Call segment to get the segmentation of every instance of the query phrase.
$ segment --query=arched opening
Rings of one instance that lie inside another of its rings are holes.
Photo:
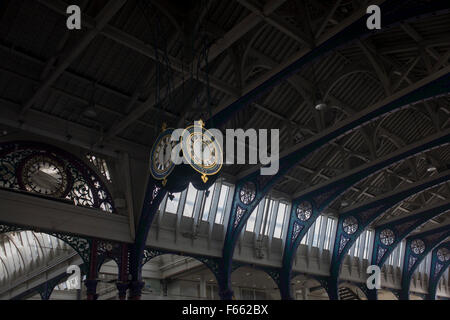
[[[34,299],[38,297],[42,299],[75,300],[80,298],[79,291],[82,286],[81,282],[83,261],[81,257],[68,243],[49,234],[30,231],[11,231],[0,234],[0,299]],[[70,265],[77,275],[70,276],[67,272]],[[45,270],[45,272],[36,272],[36,270]]]
[[[118,295],[118,290],[116,284],[118,280],[119,268],[115,260],[111,259],[106,259],[99,269],[97,278],[98,280],[97,288],[98,300],[119,300]]]
[[[142,279],[145,283],[142,294],[141,300],[219,300],[219,291],[216,277],[209,267],[204,263],[197,259],[189,256],[182,256],[174,254],[162,254],[151,259],[142,267]]]
[[[232,289],[237,300],[280,300],[281,298],[280,292],[278,286],[269,274],[265,271],[248,266],[244,266],[235,270],[231,275]]]
[[[326,290],[319,281],[309,276],[305,275],[296,275],[291,282],[293,299],[298,300],[329,300],[328,294]]]

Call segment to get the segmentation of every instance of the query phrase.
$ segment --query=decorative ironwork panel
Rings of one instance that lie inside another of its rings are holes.
[[[426,249],[426,245],[425,245],[424,241],[423,241],[419,239],[416,239],[411,242],[411,249],[414,254],[418,255],[422,254],[425,250]]]
[[[91,168],[78,158],[63,150],[46,144],[31,142],[12,142],[0,144],[0,187],[26,191],[45,196],[70,200],[76,205],[93,207],[111,213],[116,211],[110,193],[100,178]]]
[[[149,261],[157,256],[167,254],[167,252],[155,249],[145,249],[144,252],[144,257],[142,262],[142,266],[146,264]]]
[[[236,211],[235,219],[234,224],[234,228],[236,228],[239,224],[239,223],[246,212],[246,210],[245,210],[238,205]]]
[[[450,252],[448,248],[443,247],[438,250],[436,254],[437,255],[437,259],[441,262],[445,262],[449,260],[450,258]]]
[[[387,246],[389,246],[393,244],[395,240],[395,236],[394,232],[390,229],[386,228],[387,229],[382,230],[380,234],[380,239],[381,243]]]
[[[342,234],[340,240],[339,244],[339,248],[338,252],[340,255],[344,249],[347,243],[349,242],[350,238],[348,238],[343,235]]]
[[[85,266],[89,266],[91,250],[91,240],[90,240],[76,236],[63,234],[59,233],[48,233],[48,234],[57,238],[65,242],[71,246],[80,256],[85,264]]]
[[[384,256],[387,250],[387,249],[380,247],[378,248],[377,257],[377,264],[380,263],[380,262]]]
[[[307,201],[303,201],[298,205],[296,210],[297,218],[301,220],[302,221],[307,221],[311,218],[313,211],[311,203]]]
[[[343,227],[344,232],[348,234],[349,235],[353,234],[357,231],[359,226],[356,218],[352,216],[345,218],[342,225]]]
[[[292,244],[296,243],[295,242],[295,241],[302,230],[303,230],[304,226],[300,224],[297,222],[295,222],[293,228],[292,236],[291,241],[292,239]]]
[[[248,180],[241,188],[239,192],[240,201],[244,204],[247,205],[251,204],[255,199],[256,195],[256,184]]]
[[[416,262],[417,260],[417,258],[413,256],[410,256],[409,258],[408,265],[408,269],[406,270],[410,271]]]

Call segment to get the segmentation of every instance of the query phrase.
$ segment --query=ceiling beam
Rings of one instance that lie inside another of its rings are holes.
[[[23,106],[20,113],[22,117],[47,90],[64,72],[89,45],[97,36],[100,32],[122,7],[126,2],[126,0],[109,1],[95,19],[95,28],[87,32],[74,47],[67,51],[67,56],[64,57],[58,65],[46,79],[42,83],[33,95]]]

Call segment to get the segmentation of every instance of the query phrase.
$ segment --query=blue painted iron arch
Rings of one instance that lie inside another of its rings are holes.
[[[329,285],[330,291],[330,298],[334,300],[338,300],[338,282],[341,266],[344,258],[351,247],[369,224],[391,207],[410,196],[436,186],[444,183],[448,181],[450,177],[450,170],[435,176],[431,177],[419,182],[417,182],[406,187],[392,192],[380,199],[377,199],[343,211],[339,217],[337,226],[330,271]]]
[[[429,288],[428,292],[427,299],[432,300],[436,299],[437,288],[440,280],[442,276],[449,267],[450,263],[450,240],[441,244],[434,249],[432,255],[430,271],[429,282]]]
[[[424,85],[417,89],[410,87],[401,93],[397,94],[395,98],[389,98],[373,106],[367,110],[359,113],[343,122],[335,129],[328,129],[318,137],[302,144],[294,151],[284,156],[280,160],[280,170],[273,176],[261,176],[258,171],[247,174],[237,182],[232,203],[230,217],[227,228],[227,232],[223,249],[223,275],[220,283],[221,287],[221,296],[225,299],[231,299],[232,296],[230,280],[230,267],[236,241],[249,216],[253,210],[270,190],[277,181],[283,176],[296,164],[309,154],[319,149],[324,145],[337,138],[375,119],[380,116],[407,106],[416,102],[422,99],[426,96],[430,99],[434,94],[441,95],[446,91],[441,80],[450,84],[450,74],[446,74],[439,80],[430,82],[438,85],[433,89],[434,85]],[[252,198],[252,202],[244,203],[241,199],[241,191],[250,185],[255,194]],[[426,83],[429,81],[425,80],[421,83]]]
[[[267,80],[253,90],[249,92],[232,104],[216,113],[207,123],[206,127],[212,127],[223,124],[235,113],[257,98],[264,92],[276,85],[282,80],[292,75],[305,65],[338,47],[358,38],[366,37],[374,33],[367,30],[364,12],[360,12],[362,17],[352,17],[349,26],[331,36],[308,54],[300,56],[295,62]],[[131,268],[134,281],[140,282],[140,264],[145,246],[145,241],[155,212],[166,191],[161,191],[162,196],[158,199],[159,195],[153,198],[155,202],[150,203],[155,186],[154,182],[149,182],[146,193],[146,198],[137,232],[136,242],[132,250]],[[402,1],[396,0],[383,3],[382,7],[384,26],[383,30],[401,21],[432,13],[446,11],[447,7],[445,1],[438,1],[425,5],[421,4],[405,9],[399,10]],[[234,249],[232,244],[231,252],[224,250],[224,258],[223,269],[225,269],[222,284],[223,298],[230,298],[232,294],[230,290],[229,277],[230,267]],[[408,99],[400,99],[396,101],[404,106],[412,102],[442,94],[445,85],[435,83],[431,86],[442,87],[436,90],[432,89],[420,90],[411,96],[412,100],[408,103]],[[336,138],[348,131],[353,129],[378,116],[377,112],[368,114],[356,123],[352,123],[333,135]],[[233,205],[230,227],[235,223],[235,216],[240,217],[250,214],[251,210]],[[326,136],[311,150],[304,150],[306,154],[316,149],[330,140],[330,136]],[[282,165],[301,160],[288,157]],[[233,241],[234,235],[229,235],[230,240],[224,247],[228,247]],[[382,114],[388,112],[393,110],[384,110]],[[280,176],[286,173],[286,169]],[[268,185],[269,189],[273,183]],[[246,218],[241,221],[245,222]]]
[[[377,265],[381,268],[389,256],[402,241],[404,239],[413,231],[428,221],[450,210],[450,201],[438,204],[431,207],[419,210],[415,213],[409,215],[403,218],[385,223],[376,227],[372,252],[371,263],[373,265]],[[373,289],[369,291],[369,299],[373,300],[377,299],[377,289]]]
[[[290,299],[290,285],[292,262],[299,244],[302,239],[319,216],[321,212],[344,191],[351,187],[351,186],[386,167],[420,153],[440,145],[447,145],[450,141],[450,131],[442,135],[438,134],[417,143],[412,147],[404,148],[371,164],[365,165],[352,171],[340,178],[336,179],[298,197],[293,200],[292,205],[284,251],[281,275],[281,287],[283,299]]]
[[[408,237],[406,243],[403,267],[401,286],[400,294],[399,296],[401,300],[409,300],[409,292],[412,275],[423,260],[434,248],[447,238],[450,237],[450,224],[448,225],[430,230]]]

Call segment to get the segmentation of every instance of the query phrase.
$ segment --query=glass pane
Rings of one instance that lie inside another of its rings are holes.
[[[229,187],[225,185],[222,185],[219,198],[217,211],[215,219],[215,223],[220,224],[224,223],[223,222],[223,219],[224,211],[226,203],[227,197],[228,197]]]
[[[175,193],[172,201],[170,198],[168,198],[166,208],[166,212],[176,214],[178,207],[178,205],[180,198],[181,193]]]
[[[259,204],[253,211],[250,216],[248,220],[247,219],[246,231],[253,232],[254,232],[255,225],[257,213],[258,212]]]
[[[273,200],[270,200],[268,210],[265,210],[265,215],[268,217],[265,217],[265,226],[264,235],[268,235],[269,233],[269,228],[272,215],[273,208],[274,202]],[[264,223],[264,220],[263,221]]]
[[[189,187],[187,193],[186,200],[184,208],[183,215],[187,217],[192,217],[193,215],[193,211],[197,193],[197,190],[191,185],[193,184],[189,184]]]
[[[287,207],[285,204],[281,203],[280,202],[278,209],[277,215],[275,228],[274,233],[274,237],[277,238],[281,238],[284,221],[286,213],[286,209]]]
[[[202,216],[202,220],[205,221],[207,221],[209,217],[212,201],[215,184],[213,184],[208,190],[205,194],[206,199]],[[206,194],[208,194],[208,195],[206,198]]]
[[[318,216],[320,217],[315,221],[315,226],[313,230],[314,230],[313,241],[312,246],[317,247],[318,247],[319,238],[321,225],[322,221],[322,216]]]

